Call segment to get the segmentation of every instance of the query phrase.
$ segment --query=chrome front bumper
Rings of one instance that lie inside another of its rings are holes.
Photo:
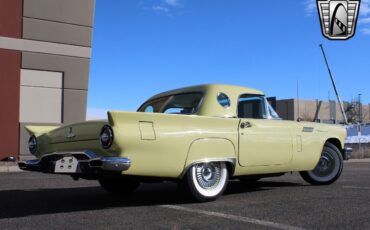
[[[120,172],[125,171],[129,169],[131,165],[131,161],[127,158],[115,157],[98,157],[94,152],[88,151],[84,151],[82,152],[57,152],[45,155],[41,159],[37,160],[30,160],[18,163],[19,168],[23,170],[44,172],[49,173],[55,173],[55,168],[56,162],[64,157],[72,156],[77,159],[78,163],[78,167],[76,173],[79,174],[91,173],[95,173],[103,171],[114,172]]]
[[[348,147],[345,147],[343,150],[344,160],[349,160],[351,158],[352,152],[353,151],[352,148]]]

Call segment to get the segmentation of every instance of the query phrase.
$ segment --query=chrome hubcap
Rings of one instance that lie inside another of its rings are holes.
[[[335,160],[332,155],[326,152],[324,152],[320,158],[319,162],[315,169],[312,172],[318,176],[326,176],[330,175],[333,171],[335,167]]]
[[[211,189],[217,186],[220,181],[221,177],[221,170],[220,163],[206,163],[198,164],[196,167],[196,175],[197,181],[202,188],[205,189]]]

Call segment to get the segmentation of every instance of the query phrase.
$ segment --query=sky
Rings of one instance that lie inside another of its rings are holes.
[[[330,41],[322,36],[315,0],[271,0],[257,1],[233,0],[96,0],[88,98],[87,118],[105,118],[107,110],[135,111],[143,102],[153,95],[164,91],[187,86],[209,83],[217,83],[237,85],[260,89],[268,96],[275,96],[279,99],[295,98],[324,100],[336,98],[334,93],[319,45],[323,44],[342,99],[348,101],[354,100],[361,92],[364,103],[370,103],[370,0],[362,0],[356,34],[352,39],[345,41]]]

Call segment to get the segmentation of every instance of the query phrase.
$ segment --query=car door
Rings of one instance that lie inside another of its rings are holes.
[[[268,103],[263,96],[257,95],[243,95],[239,98],[238,105],[238,115],[240,119],[239,128],[239,161],[241,165],[246,167],[253,166],[284,165],[288,164],[292,159],[292,136],[289,128],[283,120],[266,119],[269,117],[266,103]]]

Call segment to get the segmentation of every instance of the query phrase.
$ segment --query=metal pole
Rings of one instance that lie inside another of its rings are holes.
[[[324,49],[322,44],[320,44],[320,47],[322,51],[325,61],[329,74],[331,79],[336,96],[341,109],[342,114],[344,119],[344,122],[347,126],[348,122],[347,117],[345,113],[343,105],[338,92],[337,89],[334,78],[331,71],[325,54]]]
[[[362,107],[362,103],[361,96],[363,95],[359,94],[358,97],[358,106],[359,112],[358,110],[359,118],[359,123],[362,124],[363,120]]]
[[[299,82],[297,79],[297,119],[299,122],[300,118],[300,110],[299,99],[300,101],[299,96]]]

